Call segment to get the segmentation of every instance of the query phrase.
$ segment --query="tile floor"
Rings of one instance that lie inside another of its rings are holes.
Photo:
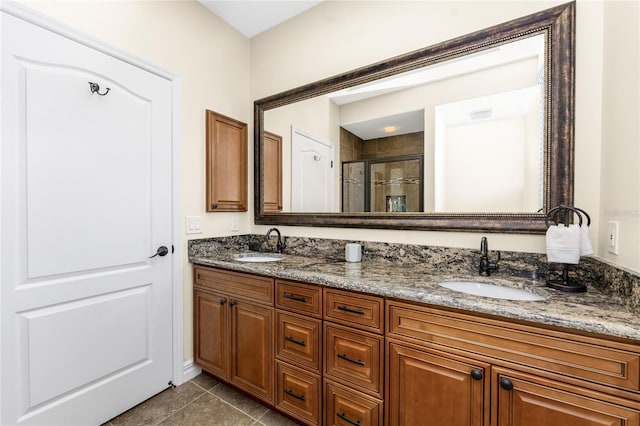
[[[202,374],[174,389],[168,389],[144,402],[115,418],[103,424],[103,426],[144,426],[151,425],[174,426],[206,426],[210,425],[233,426],[255,425],[260,426],[292,426],[297,424],[209,376]]]

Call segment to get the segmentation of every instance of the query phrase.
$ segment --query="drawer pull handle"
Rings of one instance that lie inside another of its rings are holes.
[[[508,379],[506,378],[502,378],[500,381],[500,386],[505,390],[509,391],[513,390],[514,387],[512,382]]]
[[[306,342],[305,341],[301,341],[289,336],[285,336],[284,338],[288,341],[295,344],[302,346],[306,346]]]
[[[357,426],[361,426],[361,425],[360,421],[355,421],[350,419],[345,415],[347,414],[336,413],[337,416],[341,419],[347,422],[352,425]]]
[[[481,370],[477,369],[473,369],[470,374],[473,379],[476,380],[480,380],[483,378],[483,374]]]
[[[346,306],[338,306],[337,309],[345,312],[352,313],[360,315],[364,315],[366,313],[362,310],[350,308]]]
[[[299,400],[304,401],[306,400],[304,395],[299,395],[295,394],[292,390],[286,390],[285,388],[284,392],[289,395]]]
[[[338,354],[338,358],[340,358],[347,361],[358,365],[365,366],[365,362],[363,361],[354,359],[349,357],[345,354]]]
[[[284,298],[295,301],[302,302],[307,302],[306,298],[301,296],[299,296],[292,294],[288,293],[284,293]]]

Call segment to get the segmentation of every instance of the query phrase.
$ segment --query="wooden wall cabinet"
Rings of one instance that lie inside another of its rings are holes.
[[[194,271],[194,359],[204,370],[268,403],[273,403],[274,387],[274,333],[273,280],[268,278],[195,266]]]
[[[263,208],[265,212],[281,212],[283,203],[282,198],[282,137],[278,135],[264,131],[263,148],[264,174],[262,182],[264,186],[263,191],[263,199],[264,201]]]
[[[248,205],[248,175],[248,147],[247,124],[206,109],[206,212],[242,212],[247,211]]]

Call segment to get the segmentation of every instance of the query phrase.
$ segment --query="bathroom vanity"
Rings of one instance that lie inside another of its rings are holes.
[[[519,287],[545,296],[545,301],[517,301],[486,298],[454,292],[439,286],[438,282],[461,278],[462,274],[435,273],[415,264],[411,267],[374,261],[351,264],[334,260],[287,255],[277,262],[253,263],[236,261],[232,251],[209,256],[193,256],[194,278],[195,362],[209,373],[233,385],[306,425],[363,425],[640,425],[640,321],[635,313],[616,304],[594,288],[584,295],[567,294],[539,287],[543,284],[517,278],[491,277],[486,281]]]

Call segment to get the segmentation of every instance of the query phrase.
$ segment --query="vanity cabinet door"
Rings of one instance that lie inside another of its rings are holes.
[[[202,291],[195,289],[194,294],[194,361],[206,371],[228,381],[229,369],[228,320],[227,310],[228,298],[224,295]]]
[[[259,398],[273,404],[273,381],[274,339],[273,335],[274,319],[274,309],[272,308],[230,298],[229,304],[231,316],[231,346],[230,350],[231,362],[231,373],[230,380],[233,384]]]
[[[387,392],[385,398],[388,415],[388,425],[455,426],[478,426],[489,425],[489,365],[435,350],[428,350],[389,340],[387,347],[388,366],[387,371]],[[530,422],[530,426],[540,426]]]
[[[583,426],[640,426],[640,407],[630,401],[622,400],[577,387],[566,385],[501,368],[493,368],[492,387],[493,426],[556,426],[560,425]],[[619,404],[636,405],[637,409],[628,408]]]

